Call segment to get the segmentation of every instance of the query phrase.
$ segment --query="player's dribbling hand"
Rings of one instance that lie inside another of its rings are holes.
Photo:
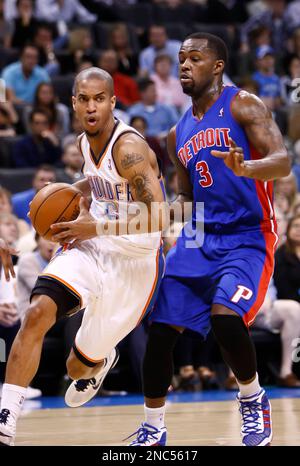
[[[52,241],[58,242],[63,244],[72,242],[72,247],[73,247],[80,242],[97,236],[97,232],[96,227],[97,223],[95,219],[90,214],[87,200],[83,197],[81,197],[79,205],[80,209],[80,213],[75,221],[56,223],[50,226],[53,233]]]
[[[247,166],[244,159],[243,149],[237,146],[235,142],[230,138],[230,147],[229,151],[224,151],[212,150],[210,154],[215,157],[223,159],[226,166],[233,171],[236,176],[248,176],[248,171]]]

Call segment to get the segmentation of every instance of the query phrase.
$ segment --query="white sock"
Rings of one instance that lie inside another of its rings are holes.
[[[261,389],[258,378],[258,374],[256,373],[255,379],[251,382],[247,384],[244,384],[240,383],[237,379],[237,383],[239,387],[240,395],[242,397],[250,397],[254,395],[260,391]]]
[[[149,408],[145,405],[144,404],[145,422],[157,428],[158,429],[162,428],[165,426],[164,419],[166,407],[164,406],[157,408]]]
[[[15,422],[16,422],[20,414],[22,406],[24,402],[26,395],[27,388],[15,385],[4,383],[2,390],[1,405],[1,409],[6,409],[10,410],[11,415]]]

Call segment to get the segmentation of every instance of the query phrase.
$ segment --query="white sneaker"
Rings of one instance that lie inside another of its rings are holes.
[[[2,409],[0,413],[0,447],[3,446],[13,446],[15,437],[16,429],[15,423],[12,418],[10,411],[7,409]]]
[[[99,371],[99,373],[90,379],[82,379],[72,382],[68,388],[65,396],[65,400],[66,404],[70,407],[78,407],[88,402],[95,396],[102,385],[105,378],[110,369],[111,369],[116,365],[119,358],[119,353],[116,347],[111,352],[107,357],[104,362],[104,364]]]
[[[27,389],[26,394],[26,399],[32,399],[37,398],[42,396],[42,394],[41,390],[34,388],[29,386]]]

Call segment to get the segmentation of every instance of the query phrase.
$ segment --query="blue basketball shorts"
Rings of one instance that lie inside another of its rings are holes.
[[[167,255],[165,276],[162,281],[157,300],[150,318],[152,322],[160,322],[184,327],[200,333],[205,337],[210,329],[210,317],[212,304],[220,304],[236,312],[244,321],[247,326],[252,324],[263,302],[273,273],[274,261],[274,251],[277,239],[277,235],[273,232],[264,232],[257,230],[229,234],[218,234],[206,233],[204,239],[203,246],[195,249],[189,249],[185,247],[184,238],[179,238],[176,244]]]

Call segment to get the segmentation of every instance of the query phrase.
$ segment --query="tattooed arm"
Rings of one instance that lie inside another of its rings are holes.
[[[124,233],[124,224],[122,225],[123,229],[119,234],[143,233],[163,230],[165,225],[165,210],[163,204],[160,204],[161,211],[157,210],[158,204],[164,202],[164,195],[158,177],[159,171],[155,155],[144,140],[133,133],[126,133],[117,142],[114,148],[113,158],[120,176],[128,180],[133,199],[140,208],[139,213],[139,231],[131,231],[130,228]],[[136,216],[136,214],[129,214],[128,219],[129,224]],[[131,226],[135,225],[134,221]]]
[[[225,164],[238,176],[243,176],[265,181],[287,176],[290,171],[290,164],[280,131],[270,112],[259,98],[245,91],[242,91],[233,99],[231,108],[233,117],[244,129],[251,145],[256,151],[258,159],[245,161],[242,148],[236,146],[233,140],[231,140],[231,146],[228,152],[212,151],[212,155],[223,159]]]

